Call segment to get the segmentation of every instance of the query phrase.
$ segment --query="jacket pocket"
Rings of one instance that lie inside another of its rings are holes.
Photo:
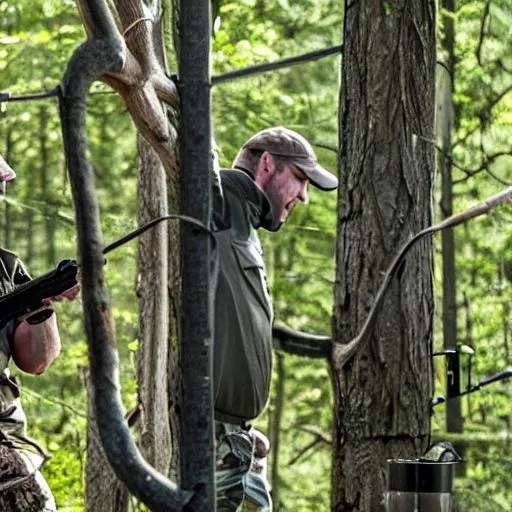
[[[264,261],[262,255],[255,244],[249,241],[247,242],[233,241],[232,246],[238,263],[242,271],[244,277],[256,297],[264,308],[270,318],[272,316],[271,309],[271,303],[265,270]]]

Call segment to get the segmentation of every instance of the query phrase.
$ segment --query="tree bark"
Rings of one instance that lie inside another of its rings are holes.
[[[414,234],[431,224],[431,196],[434,165],[433,138],[435,75],[435,2],[418,0],[385,2],[345,2],[344,51],[340,104],[340,173],[336,279],[333,333],[333,340],[344,345],[355,337],[366,317],[385,270],[402,244]],[[379,317],[370,339],[341,370],[331,365],[334,397],[332,495],[332,511],[383,511],[383,495],[386,485],[386,458],[416,456],[428,446],[432,389],[431,354],[433,308],[431,243],[424,240],[413,248],[389,288]]]
[[[276,366],[276,386],[273,399],[273,405],[270,416],[269,433],[270,444],[272,448],[271,453],[271,479],[272,499],[275,512],[279,512],[281,508],[280,490],[281,480],[279,472],[279,468],[281,441],[281,427],[285,401],[285,386],[286,374],[284,362],[284,355],[279,352],[275,352]]]
[[[93,390],[91,386],[90,377],[86,376],[86,381],[88,401],[87,442],[86,444],[87,460],[85,470],[85,508],[86,512],[122,512],[127,510],[129,498],[129,494],[127,489],[116,476],[105,455],[100,438],[97,426],[95,409],[92,402],[91,398],[93,394]]]
[[[167,285],[168,273],[167,250],[167,227],[163,222],[140,236],[139,241],[138,262],[137,292],[139,299],[139,344],[137,356],[138,407],[140,408],[140,420],[138,424],[139,447],[145,460],[163,474],[168,474],[171,455],[171,444],[168,409],[167,372],[168,348],[168,296]],[[146,141],[139,136],[138,144],[139,154],[138,199],[139,210],[138,215],[139,226],[153,219],[167,214],[167,197],[164,171],[158,157]]]
[[[215,510],[215,490],[213,424],[213,394],[212,387],[213,369],[212,356],[213,334],[213,295],[216,283],[216,261],[214,257],[211,233],[183,223],[181,240],[182,260],[182,320],[181,369],[183,378],[182,397],[184,406],[181,410],[183,428],[181,432],[181,485],[183,489],[197,491],[185,510]],[[180,52],[179,59],[181,115],[180,124],[180,156],[182,213],[194,218],[209,229],[211,214],[211,180],[210,173],[212,169],[210,108],[210,2],[205,0],[180,0]]]
[[[178,337],[177,326],[179,322],[179,275],[179,225],[175,222],[167,222],[146,233],[139,243],[139,275],[137,286],[140,299],[139,319],[140,327],[140,342],[138,354],[138,374],[139,400],[142,413],[139,427],[141,451],[150,463],[163,473],[178,481],[180,424],[179,408],[181,383],[179,369]],[[157,217],[167,215],[170,208],[174,214],[179,212],[179,167],[175,165],[165,171],[157,155],[143,138],[139,136],[139,224],[143,224]],[[151,4],[154,22],[153,39],[155,55],[162,68],[166,69],[166,50],[164,43],[165,19],[170,17],[170,3],[156,0]],[[177,143],[176,127],[169,120],[170,149],[175,152]],[[162,105],[168,116],[172,118],[172,112]],[[171,160],[177,163],[175,155]]]

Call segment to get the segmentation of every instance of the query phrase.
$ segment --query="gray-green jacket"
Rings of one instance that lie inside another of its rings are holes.
[[[0,430],[5,434],[14,433],[20,435],[24,435],[25,431],[26,419],[19,400],[19,393],[16,386],[12,384],[9,373],[8,366],[11,355],[11,346],[17,321],[12,320],[0,330]],[[4,249],[0,248],[0,296],[10,292],[18,285],[22,284],[30,280],[30,277],[23,265],[16,255]]]
[[[272,341],[271,337],[272,309],[268,291],[265,270],[261,247],[256,231],[259,227],[266,227],[271,206],[264,194],[248,175],[241,171],[227,170],[220,173],[221,178],[222,194],[214,193],[213,221],[219,265],[219,275],[215,298],[214,369],[215,420],[238,424],[256,418],[263,409],[268,399],[272,362]]]

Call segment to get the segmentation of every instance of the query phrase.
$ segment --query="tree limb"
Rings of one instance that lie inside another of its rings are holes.
[[[80,14],[88,36],[88,41],[101,41],[118,48],[122,58],[117,66],[105,70],[96,78],[111,86],[122,98],[137,128],[158,154],[167,171],[175,167],[175,154],[170,145],[175,136],[170,131],[162,101],[176,109],[180,103],[176,86],[159,63],[154,44],[154,17],[141,0],[114,0],[116,10],[115,17],[108,8],[105,0],[78,0]],[[119,19],[120,27],[116,24],[115,19]]]
[[[87,140],[85,127],[86,97],[91,84],[111,72],[116,73],[122,69],[126,56],[126,49],[119,37],[112,33],[113,29],[104,2],[89,2],[81,3],[88,7],[86,14],[89,25],[94,27],[93,33],[106,37],[89,40],[78,47],[69,62],[63,82],[60,106],[64,145],[74,204],[78,236],[77,249],[82,272],[82,298],[87,338],[94,404],[99,432],[105,452],[116,474],[137,498],[152,510],[161,511],[181,510],[193,494],[184,492],[162,475],[157,472],[142,459],[132,439],[124,418],[119,385],[118,358],[112,313],[103,274],[103,239],[99,219],[99,208],[95,192],[93,170],[87,159]]]
[[[288,353],[311,358],[327,358],[331,350],[332,340],[330,336],[318,335],[295,330],[283,325],[274,325],[272,329],[272,333],[274,341],[274,348]]]
[[[331,357],[333,365],[336,370],[341,371],[345,365],[371,336],[377,317],[380,312],[386,290],[392,279],[403,262],[405,256],[411,247],[419,240],[444,229],[452,228],[471,219],[481,215],[487,213],[492,209],[506,203],[512,202],[512,187],[511,187],[462,212],[452,215],[436,225],[426,228],[415,235],[407,242],[402,247],[398,252],[387,271],[373,303],[372,307],[361,330],[357,336],[347,344],[343,344],[334,342]]]

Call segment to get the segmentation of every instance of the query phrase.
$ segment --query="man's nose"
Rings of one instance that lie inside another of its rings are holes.
[[[308,189],[309,180],[306,180],[301,187],[298,197],[303,204],[307,204],[309,200]]]

